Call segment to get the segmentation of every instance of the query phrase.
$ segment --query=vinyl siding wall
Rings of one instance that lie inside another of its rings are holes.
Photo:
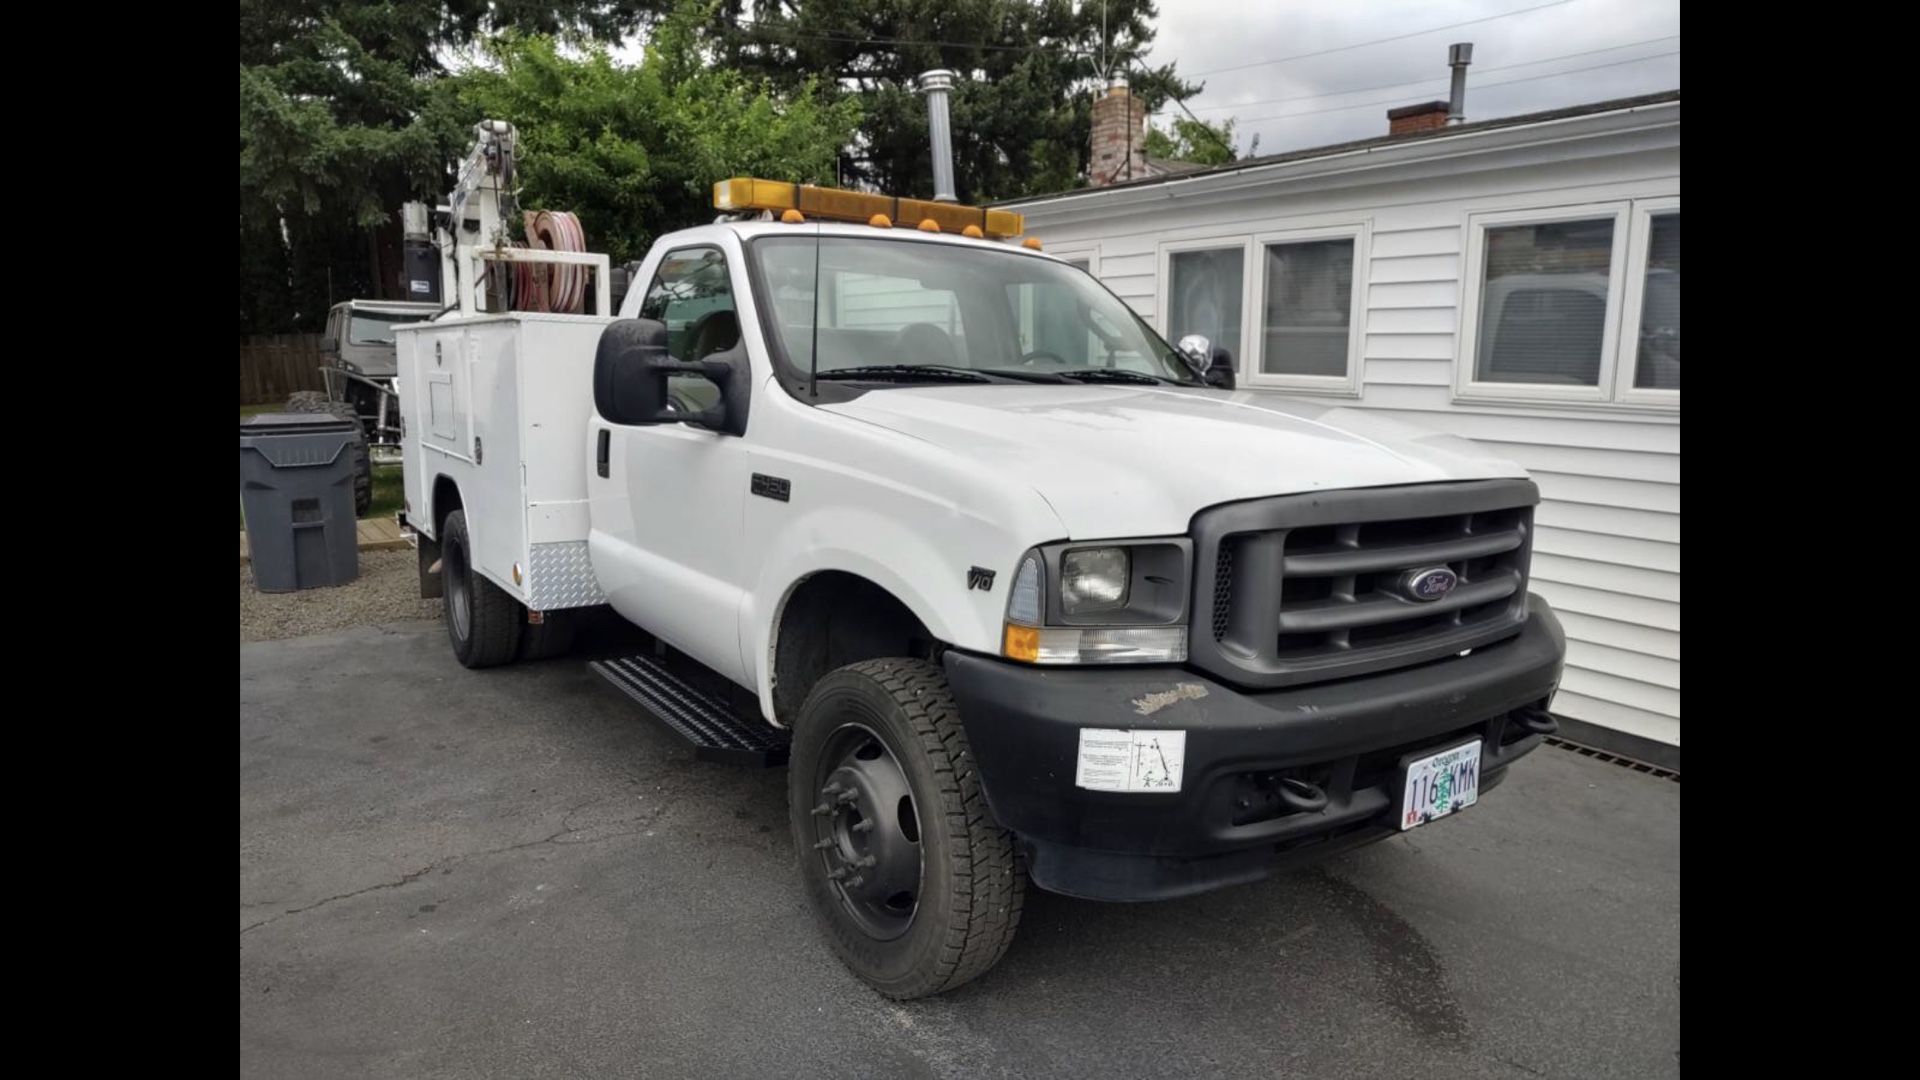
[[[1554,605],[1570,638],[1567,667],[1555,711],[1599,726],[1678,746],[1680,708],[1680,428],[1677,408],[1463,401],[1456,392],[1456,356],[1470,214],[1679,196],[1678,105],[1669,138],[1641,133],[1622,145],[1555,154],[1551,147],[1503,151],[1499,158],[1396,182],[1371,169],[1366,182],[1246,185],[1230,197],[1171,197],[1144,205],[1099,207],[1104,195],[1081,199],[1069,212],[1045,203],[1018,205],[1049,252],[1067,259],[1090,258],[1095,275],[1164,333],[1166,251],[1197,240],[1251,241],[1242,341],[1255,341],[1261,304],[1259,238],[1296,230],[1360,226],[1355,288],[1364,288],[1357,391],[1342,400],[1493,446],[1530,471],[1540,488],[1532,588]],[[1248,386],[1249,358],[1240,357],[1243,389]]]

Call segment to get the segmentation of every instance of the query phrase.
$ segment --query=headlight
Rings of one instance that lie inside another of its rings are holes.
[[[1131,561],[1126,549],[1117,547],[1073,549],[1065,552],[1062,558],[1061,600],[1064,612],[1069,615],[1088,614],[1115,610],[1125,606],[1131,572]]]
[[[1094,546],[1060,543],[1036,548],[1021,557],[1009,596],[1001,653],[1009,658],[1035,664],[1164,663],[1185,661],[1187,653],[1187,601],[1191,544],[1185,537]]]

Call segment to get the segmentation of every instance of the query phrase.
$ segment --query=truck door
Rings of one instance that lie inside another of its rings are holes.
[[[591,425],[596,464],[589,478],[591,521],[590,550],[596,574],[614,609],[712,669],[738,681],[744,677],[736,617],[743,598],[742,531],[749,467],[741,438],[683,424],[613,425],[596,415]],[[666,323],[672,357],[691,361],[732,347],[741,336],[735,296],[746,287],[739,268],[718,245],[700,243],[666,252],[652,268],[637,315]],[[712,402],[716,388],[696,376],[669,377],[669,396],[680,409],[696,412]],[[606,432],[605,476],[598,462],[601,431]]]

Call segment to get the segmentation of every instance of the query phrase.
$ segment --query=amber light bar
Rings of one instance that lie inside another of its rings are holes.
[[[712,203],[717,210],[739,212],[768,211],[777,215],[791,209],[809,218],[870,224],[877,214],[899,227],[923,227],[928,220],[938,225],[941,232],[962,233],[971,225],[988,237],[1005,238],[1021,235],[1025,227],[1022,214],[1006,211],[751,178],[733,178],[715,183]]]

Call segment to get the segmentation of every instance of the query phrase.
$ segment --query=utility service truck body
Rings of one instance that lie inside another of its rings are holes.
[[[1090,899],[1148,901],[1254,879],[1282,865],[1384,837],[1468,807],[1550,731],[1565,642],[1551,610],[1525,587],[1537,491],[1521,469],[1463,440],[1421,431],[1363,410],[1209,386],[1201,377],[1210,346],[1183,357],[1090,276],[1032,248],[939,230],[828,223],[788,210],[788,220],[728,220],[662,237],[643,262],[617,315],[461,312],[397,331],[408,525],[420,536],[423,590],[444,589],[454,650],[471,667],[551,650],[577,610],[606,605],[660,642],[657,653],[595,666],[700,745],[789,754],[791,825],[806,887],[834,949],[869,984],[900,998],[932,993],[979,975],[1006,949],[1026,883]],[[740,691],[718,695],[674,674],[689,663]]]

